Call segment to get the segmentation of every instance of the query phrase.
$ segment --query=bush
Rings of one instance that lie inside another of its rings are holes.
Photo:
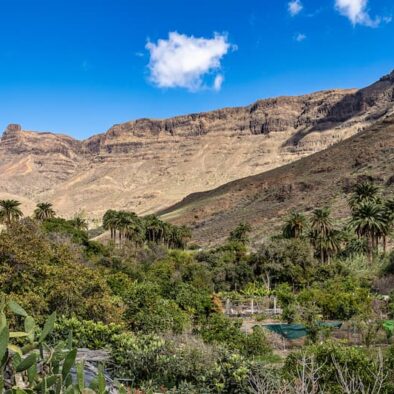
[[[256,277],[261,276],[265,278],[270,278],[271,285],[283,283],[290,283],[292,287],[299,288],[309,284],[313,281],[315,274],[317,264],[313,256],[313,251],[311,246],[306,240],[300,239],[276,239],[265,243],[261,246],[257,253],[252,256],[251,261],[254,271]]]
[[[230,291],[242,288],[254,279],[252,269],[249,264],[245,246],[238,243],[231,242],[226,244],[221,247],[205,252],[201,252],[196,255],[197,261],[201,263],[201,265],[206,266],[210,272],[214,286],[214,291],[218,292],[223,291]]]
[[[242,353],[246,357],[251,357],[256,356],[265,357],[272,354],[272,349],[269,343],[264,329],[258,326],[255,326],[252,333],[244,337],[244,343]]]
[[[359,283],[351,278],[337,277],[326,281],[322,284],[316,285],[311,288],[302,291],[297,298],[298,301],[301,305],[308,302],[314,302],[322,312],[323,318],[330,319],[348,320],[355,315],[363,313],[371,308],[372,296],[368,288],[361,287]]]
[[[259,327],[255,327],[252,334],[247,334],[241,331],[242,321],[231,319],[220,313],[216,313],[209,317],[202,325],[200,329],[200,333],[205,342],[215,344],[220,344],[233,351],[237,351],[246,356],[266,356],[271,354],[271,349],[268,343],[264,330]]]
[[[114,273],[110,273],[106,275],[106,279],[107,283],[111,289],[114,294],[121,297],[124,297],[132,286],[133,286],[134,282],[128,275],[122,272],[116,272]]]
[[[225,344],[230,348],[234,349],[238,348],[243,341],[243,334],[240,330],[242,322],[241,320],[237,320],[231,319],[220,313],[216,313],[211,316],[203,323],[201,328],[200,333],[205,342],[210,343],[214,343]]]
[[[122,333],[112,337],[112,351],[111,353],[114,367],[113,374],[120,378],[130,379],[130,385],[139,385],[143,382],[151,380],[155,375],[160,354],[165,345],[165,340],[155,335],[145,335],[139,334],[138,336],[130,333]]]
[[[191,285],[183,283],[180,283],[176,286],[174,286],[174,294],[175,300],[179,307],[188,312],[189,314],[197,316],[206,316],[210,314],[213,309],[212,302],[210,294],[205,291],[201,291],[195,288]]]
[[[112,323],[106,324],[101,322],[97,322],[89,320],[80,320],[76,317],[67,318],[63,316],[56,321],[54,328],[54,330],[51,336],[51,340],[56,342],[60,340],[66,340],[68,337],[70,332],[72,333],[73,345],[77,347],[82,347],[92,349],[99,349],[111,346],[114,336],[120,334],[124,329],[124,325]]]
[[[147,282],[145,283],[135,283],[129,290],[125,296],[126,309],[125,316],[127,323],[132,330],[140,331],[146,333],[154,333],[167,332],[180,333],[190,326],[190,318],[188,314],[180,309],[178,305],[172,300],[164,299],[160,294],[160,290],[157,285]]]
[[[155,335],[132,335],[134,334],[123,334],[114,336],[113,341],[112,354],[114,368],[113,372],[115,376],[130,380],[132,386],[161,392],[165,390],[171,393],[202,393],[206,394],[225,393],[243,394],[247,385],[250,364],[239,354],[229,352],[220,348],[205,344],[195,337],[185,336],[171,337],[165,340]],[[192,391],[183,391],[188,389]]]
[[[69,236],[75,243],[82,244],[86,244],[88,241],[88,237],[87,233],[83,231],[78,229],[73,225],[72,221],[61,218],[51,218],[43,221],[42,226],[43,230],[48,234],[64,234]]]
[[[345,392],[344,387],[341,383],[341,374],[349,388],[353,382],[358,389],[352,392],[356,392],[363,387],[366,393],[370,391],[378,379],[384,380],[385,372],[381,370],[381,365],[378,358],[372,355],[364,349],[353,347],[347,347],[330,342],[307,347],[300,351],[294,352],[287,357],[284,368],[284,372],[286,376],[290,381],[296,379],[305,362],[309,363],[309,368],[313,365],[318,383],[319,391],[326,390],[330,393],[338,393]],[[386,392],[384,388],[381,392]]]
[[[122,309],[99,271],[92,266],[88,266],[84,257],[82,247],[69,241],[60,243],[53,242],[41,231],[37,224],[31,221],[14,224],[9,231],[0,233],[0,276],[1,290],[11,298],[18,300],[29,313],[34,314],[39,321],[47,314],[56,310],[59,314],[70,316],[74,313],[82,319],[86,319],[117,322],[122,318]]]

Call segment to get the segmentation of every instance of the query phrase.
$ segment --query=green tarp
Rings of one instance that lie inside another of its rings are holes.
[[[302,324],[270,324],[262,326],[269,330],[278,334],[287,339],[297,339],[308,335],[308,329]],[[335,328],[339,328],[342,326],[342,322],[322,322],[318,324],[322,327]]]

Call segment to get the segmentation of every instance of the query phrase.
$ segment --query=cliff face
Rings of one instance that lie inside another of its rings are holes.
[[[0,197],[6,195],[26,201],[32,205],[39,200],[51,200],[60,214],[69,215],[82,208],[94,216],[99,216],[108,208],[132,209],[139,213],[145,213],[165,208],[191,193],[210,189],[239,178],[264,172],[321,150],[355,134],[391,113],[394,108],[394,72],[367,88],[359,90],[330,90],[297,97],[282,97],[258,101],[248,107],[228,108],[210,112],[180,116],[163,120],[142,119],[113,126],[105,133],[94,136],[85,141],[78,141],[63,135],[25,131],[18,125],[9,125],[0,142]]]

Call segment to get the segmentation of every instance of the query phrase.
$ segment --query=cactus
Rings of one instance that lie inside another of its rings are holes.
[[[70,337],[67,343],[62,341],[51,347],[46,344],[45,340],[53,330],[56,318],[56,312],[49,316],[41,330],[37,326],[34,320],[20,305],[13,301],[6,303],[4,297],[0,302],[0,394],[48,393],[59,394],[95,393],[102,394],[107,393],[103,369],[100,369],[93,389],[85,387],[84,370],[84,363],[76,363],[77,349],[72,347],[72,338]],[[5,312],[5,310],[24,319],[24,331],[10,331]],[[72,379],[71,371],[76,369],[76,379]]]

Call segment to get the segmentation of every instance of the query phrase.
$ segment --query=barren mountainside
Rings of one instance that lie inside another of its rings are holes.
[[[18,125],[9,125],[3,134],[0,143],[0,198],[16,198],[23,202],[25,211],[29,213],[37,201],[51,201],[59,214],[70,216],[79,210],[85,210],[90,217],[98,217],[109,208],[133,210],[140,214],[161,210],[179,201],[189,194],[212,189],[231,181],[267,171],[320,151],[367,128],[391,114],[394,108],[394,72],[366,88],[359,90],[330,90],[297,97],[281,97],[258,101],[247,107],[229,108],[203,113],[180,116],[163,120],[142,119],[114,126],[105,133],[94,136],[84,141],[79,141],[63,135],[25,131]]]
[[[276,231],[280,231],[284,216],[294,209],[306,213],[318,207],[330,206],[336,218],[341,219],[349,216],[347,198],[356,182],[368,180],[380,185],[388,193],[394,192],[394,115],[391,115],[347,140],[322,151],[271,171],[237,180],[210,191],[190,195],[180,202],[162,212],[161,217],[177,224],[187,224],[193,227],[194,241],[203,244],[215,244],[226,238],[231,230],[242,221],[252,225],[254,241],[259,242]]]

